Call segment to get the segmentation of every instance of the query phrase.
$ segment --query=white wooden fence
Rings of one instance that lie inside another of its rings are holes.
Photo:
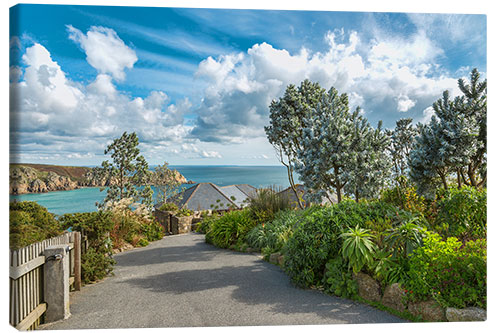
[[[66,232],[65,234],[30,245],[26,247],[10,251],[10,268],[9,272],[10,282],[10,311],[9,320],[11,325],[20,330],[27,330],[36,329],[43,321],[43,315],[47,309],[47,305],[44,301],[43,278],[43,269],[45,262],[45,257],[42,255],[45,248],[52,245],[60,245],[67,244],[69,249],[70,271],[70,286],[74,284],[75,279],[74,272],[80,273],[80,267],[75,267],[75,256],[74,245],[75,237],[78,237],[77,232]],[[83,253],[87,248],[87,243],[82,236],[82,241],[80,245]],[[79,282],[78,276],[76,281]]]

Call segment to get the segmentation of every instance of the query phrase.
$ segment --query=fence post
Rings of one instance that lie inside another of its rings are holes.
[[[69,256],[66,252],[67,245],[53,245],[45,248],[44,253],[46,260],[44,267],[44,297],[47,304],[46,318],[46,322],[52,322],[68,318],[70,316],[69,301],[69,277],[70,273],[69,262]]]
[[[74,235],[74,273],[75,279],[74,284],[74,288],[77,292],[81,290],[81,238],[81,233],[77,231]]]

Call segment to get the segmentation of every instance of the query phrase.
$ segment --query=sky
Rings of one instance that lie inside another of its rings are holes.
[[[385,128],[393,128],[397,119],[411,117],[416,122],[428,122],[433,114],[432,105],[448,89],[453,97],[460,94],[456,80],[467,76],[476,67],[486,79],[486,14],[422,14],[412,13],[218,9],[80,6],[75,5],[18,5],[10,9],[10,162],[70,165],[97,165],[110,157],[103,154],[106,146],[125,131],[138,133],[141,152],[152,166],[166,161],[172,165],[279,165],[273,147],[268,143],[264,130],[269,121],[269,103],[281,96],[288,84],[299,85],[305,79],[320,83],[326,90],[331,87],[348,94],[351,110],[359,107],[374,127],[381,119]]]

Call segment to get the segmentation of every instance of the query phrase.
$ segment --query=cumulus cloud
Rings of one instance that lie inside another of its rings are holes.
[[[440,96],[443,90],[456,90],[456,79],[445,74],[433,63],[437,58],[443,55],[443,51],[436,45],[421,31],[407,39],[393,39],[362,41],[357,32],[346,33],[342,30],[328,32],[325,36],[325,42],[328,46],[327,51],[314,53],[304,47],[294,55],[283,49],[278,49],[267,43],[256,44],[244,53],[222,55],[217,58],[208,57],[199,64],[197,77],[205,80],[207,84],[202,102],[197,111],[199,117],[191,135],[205,142],[241,142],[248,139],[265,135],[262,129],[268,122],[268,108],[271,101],[281,96],[288,84],[299,85],[305,78],[319,83],[327,89],[332,86],[342,92],[348,93],[352,108],[360,106],[371,121],[376,122],[382,118],[394,121],[399,118],[399,112],[406,112],[413,116],[419,114]]]
[[[121,40],[114,30],[108,28],[92,26],[86,35],[79,30],[71,25],[67,25],[67,29],[70,39],[76,42],[83,49],[86,54],[88,63],[99,72],[110,74],[115,80],[122,80],[126,77],[124,70],[132,68],[134,64],[138,59],[136,53]]]
[[[69,158],[90,159],[102,153],[108,140],[120,136],[124,131],[137,132],[141,142],[146,144],[159,141],[180,143],[189,133],[191,128],[184,125],[184,116],[192,106],[190,101],[186,98],[173,104],[165,92],[152,90],[147,97],[132,97],[118,90],[113,81],[115,75],[121,76],[124,70],[107,73],[104,69],[87,85],[71,80],[43,45],[37,43],[27,48],[22,58],[24,65],[24,72],[18,67],[10,68],[11,76],[10,91],[12,100],[11,117],[11,149],[14,156],[21,156],[20,152],[47,157],[55,158],[54,150]],[[117,37],[115,32],[107,32],[108,36]]]

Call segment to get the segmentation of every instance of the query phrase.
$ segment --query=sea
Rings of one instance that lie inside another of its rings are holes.
[[[192,181],[196,183],[206,182],[210,182],[218,186],[223,186],[237,184],[248,184],[258,188],[274,187],[276,189],[286,189],[289,185],[287,171],[284,166],[168,166],[172,169],[177,169],[188,181]],[[82,188],[78,189],[65,191],[57,191],[45,193],[35,193],[19,195],[10,195],[9,201],[34,201],[47,208],[49,212],[59,215],[67,213],[86,212],[97,211],[96,202],[102,202],[106,195],[106,190],[101,191],[101,188]],[[188,188],[195,185],[184,184],[183,187]],[[295,175],[296,182],[299,177]]]

